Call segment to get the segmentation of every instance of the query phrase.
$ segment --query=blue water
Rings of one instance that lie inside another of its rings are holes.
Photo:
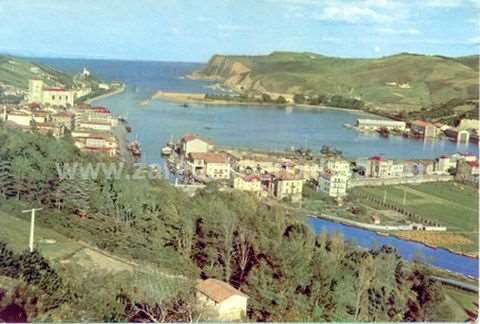
[[[444,249],[438,248],[437,249],[431,248],[419,243],[403,240],[390,236],[383,236],[370,231],[325,220],[312,217],[308,217],[307,223],[314,231],[317,235],[322,231],[341,233],[346,240],[354,240],[359,246],[367,248],[373,248],[388,245],[395,247],[398,251],[401,257],[407,260],[412,260],[420,255],[424,262],[439,268],[466,275],[469,275],[478,278],[479,274],[479,263],[478,259],[452,253]]]
[[[340,150],[348,157],[366,157],[379,154],[391,158],[407,159],[426,158],[435,158],[442,154],[451,154],[457,152],[470,152],[478,154],[478,147],[470,144],[458,145],[446,140],[429,141],[427,142],[399,137],[384,138],[376,135],[366,135],[344,127],[345,123],[354,124],[357,118],[366,117],[363,113],[333,110],[316,111],[278,107],[240,106],[236,105],[220,106],[192,105],[187,109],[178,104],[162,101],[154,101],[145,107],[138,104],[158,90],[185,92],[201,92],[210,91],[208,82],[193,81],[182,77],[203,65],[195,63],[144,62],[86,60],[39,59],[37,60],[71,72],[78,72],[85,66],[101,79],[110,81],[117,80],[127,83],[127,88],[124,93],[96,101],[95,104],[108,106],[115,114],[122,115],[128,114],[129,122],[133,129],[132,138],[136,137],[142,142],[145,160],[150,163],[160,162],[159,148],[173,136],[177,138],[187,133],[194,133],[210,138],[218,144],[274,150],[282,150],[293,146],[297,147],[302,146],[317,151],[325,144]]]
[[[364,157],[381,154],[389,158],[409,159],[434,158],[442,154],[451,154],[457,152],[470,152],[478,154],[478,147],[470,144],[460,146],[449,141],[443,140],[427,142],[399,137],[391,137],[387,139],[374,135],[365,135],[344,127],[345,123],[353,123],[364,114],[355,112],[332,110],[315,111],[277,107],[241,106],[236,105],[220,106],[195,105],[185,108],[178,104],[162,101],[154,101],[145,107],[138,104],[149,97],[157,90],[181,92],[213,92],[208,88],[209,82],[193,81],[182,77],[203,65],[195,63],[113,61],[90,60],[37,59],[36,60],[73,73],[81,71],[85,66],[99,78],[108,81],[121,81],[128,85],[123,93],[96,101],[94,104],[108,106],[115,115],[128,115],[129,123],[133,130],[130,138],[138,138],[143,148],[143,159],[149,163],[161,162],[160,149],[172,136],[177,138],[187,133],[195,133],[209,138],[220,144],[254,148],[280,150],[293,146],[305,146],[315,151],[319,151],[322,145],[328,145],[342,151],[349,157]],[[420,244],[389,237],[381,236],[369,231],[316,219],[310,219],[309,223],[316,232],[324,228],[330,231],[341,231],[346,239],[355,239],[359,245],[370,248],[376,245],[389,244],[397,248],[404,259],[411,260],[419,250],[424,256],[426,262],[444,269],[478,277],[478,260],[454,254],[442,249],[432,249]]]

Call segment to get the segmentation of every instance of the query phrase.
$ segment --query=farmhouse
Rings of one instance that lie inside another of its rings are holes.
[[[243,320],[246,316],[246,313],[248,296],[233,287],[227,283],[216,279],[206,279],[197,284],[196,289],[197,291],[196,296],[199,303],[200,304],[206,307],[210,307],[216,314],[216,320],[227,321]]]

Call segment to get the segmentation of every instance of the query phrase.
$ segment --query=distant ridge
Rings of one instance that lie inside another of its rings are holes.
[[[403,53],[377,58],[337,58],[306,52],[301,53],[280,51],[265,55],[252,56],[236,55],[231,56],[214,55],[203,69],[194,72],[191,77],[195,79],[204,79],[217,81],[230,88],[242,93],[262,93],[266,92],[292,94],[315,95],[338,95],[363,100],[370,108],[392,111],[416,111],[424,107],[429,107],[446,103],[453,99],[460,100],[478,100],[479,74],[479,55],[457,57],[433,56],[411,53]]]

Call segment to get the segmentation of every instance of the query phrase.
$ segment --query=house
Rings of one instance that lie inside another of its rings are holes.
[[[191,172],[193,176],[201,177],[205,177],[216,180],[226,179],[230,179],[230,166],[229,161],[227,155],[222,153],[206,152],[190,152],[188,158],[188,163],[191,168]]]
[[[479,120],[471,119],[462,119],[459,124],[458,127],[459,130],[468,130],[473,129],[478,130],[480,129],[480,125]]]
[[[303,190],[304,179],[298,176],[284,172],[281,172],[276,174],[271,174],[271,184],[270,191],[274,197],[280,200],[287,199],[293,202],[298,202],[302,200],[302,196]]]
[[[236,289],[227,283],[219,280],[210,278],[210,279],[203,280],[196,285],[196,297],[199,304],[212,309],[215,314],[215,320],[226,321],[238,321],[246,319],[246,315],[248,296],[241,292],[240,290]]]
[[[212,150],[213,148],[213,144],[211,141],[202,139],[194,135],[189,134],[182,137],[181,142],[181,150],[184,156],[188,156],[188,154],[193,153],[206,153]]]
[[[51,134],[56,137],[60,137],[64,135],[64,127],[60,125],[57,125],[51,122],[38,122],[40,123],[35,123],[35,126],[38,131],[43,134]]]
[[[312,179],[317,180],[320,175],[322,170],[321,169],[320,165],[316,163],[312,163],[304,162],[295,166],[294,171],[300,174],[302,174],[304,179]]]
[[[453,167],[456,167],[456,161],[451,161],[450,157],[446,155],[443,155],[434,160],[434,173],[437,174],[448,174],[448,170]]]
[[[433,124],[425,121],[419,120],[415,120],[417,121],[412,122],[410,126],[410,129],[415,133],[424,137],[428,138],[432,138],[437,137],[440,133],[442,131]]]
[[[281,171],[281,164],[276,158],[268,156],[263,155],[251,154],[251,155],[239,157],[236,158],[235,167],[238,171],[242,172],[265,173],[273,173]]]
[[[26,126],[28,127],[32,125],[33,121],[32,115],[25,113],[17,112],[13,112],[11,113],[7,113],[6,116],[6,121],[8,121],[14,124],[21,126]]]
[[[318,179],[318,185],[317,190],[325,193],[332,197],[342,197],[346,195],[349,180],[351,176],[350,163],[347,161],[339,158],[332,157],[321,160],[322,171]]]
[[[371,156],[368,161],[368,166],[366,169],[366,176],[372,177],[383,178],[388,178],[401,177],[405,175],[404,168],[405,170],[405,165],[401,162],[390,160],[386,160],[380,156]]]
[[[260,196],[262,192],[262,186],[261,182],[260,177],[259,177],[255,175],[239,175],[234,178],[233,187],[234,189],[243,191],[252,192]]]
[[[76,121],[75,126],[79,128],[89,128],[94,130],[105,131],[111,131],[112,127],[112,125],[111,121],[101,121],[83,120],[84,119]]]
[[[457,163],[457,170],[455,178],[460,181],[466,181],[479,184],[479,161],[475,160],[476,161],[459,160]]]
[[[28,103],[33,103],[46,104],[56,106],[63,106],[65,107],[74,105],[75,93],[74,91],[65,90],[64,88],[56,87],[46,87],[43,80],[37,79],[30,79],[29,82],[29,87],[27,99]]]
[[[336,197],[334,198],[346,196],[347,192],[348,182],[349,177],[344,174],[338,173],[334,173],[326,171],[320,175],[319,180],[318,191],[323,192],[331,197]]]
[[[52,121],[53,122],[57,125],[59,125],[63,126],[67,129],[72,129],[73,127],[74,114],[67,112],[59,112],[51,115]]]

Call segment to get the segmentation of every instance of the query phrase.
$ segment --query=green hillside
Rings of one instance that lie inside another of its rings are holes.
[[[48,85],[62,85],[66,87],[71,87],[73,84],[73,76],[44,65],[33,63],[26,60],[10,56],[0,56],[0,83],[4,85],[11,86],[20,89],[26,90],[28,87],[28,80],[34,78],[39,78],[44,80]]]
[[[319,95],[339,95],[364,101],[369,106],[379,109],[412,111],[445,103],[452,99],[460,99],[465,100],[478,98],[478,56],[471,56],[455,58],[419,55],[406,53],[374,59],[336,58],[310,53],[275,52],[265,56],[227,56],[215,55],[204,69],[193,74],[195,78],[222,81],[227,86],[241,92],[270,92],[290,94]]]

